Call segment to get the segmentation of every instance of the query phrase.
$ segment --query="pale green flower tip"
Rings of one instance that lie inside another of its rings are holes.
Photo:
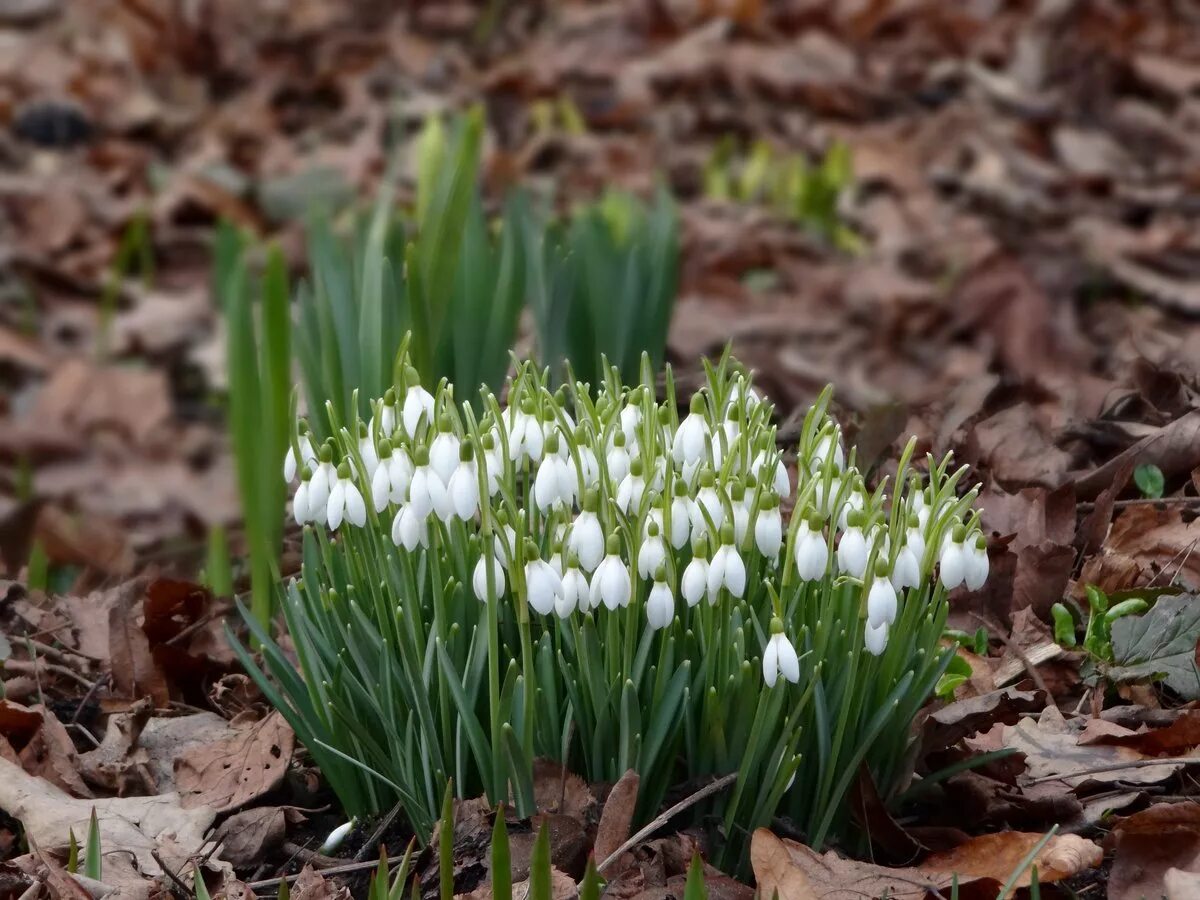
[[[689,406],[689,413],[700,415],[704,413],[706,409],[706,404],[703,395],[698,392],[692,396]]]
[[[728,546],[734,544],[734,536],[735,536],[733,524],[726,522],[721,526],[720,533],[721,543]]]
[[[977,534],[975,541],[975,546],[977,551],[986,552],[987,548],[987,537],[981,532]]]
[[[659,537],[659,527],[657,521],[651,519],[647,524],[647,535],[651,538]]]
[[[961,545],[966,541],[966,530],[964,526],[958,523],[953,529],[951,533],[952,540],[956,543]]]
[[[348,462],[343,461],[338,466],[336,471],[338,479],[349,479],[351,474]]]
[[[381,460],[391,455],[393,451],[393,448],[390,440],[386,438],[383,438],[378,445],[378,453]]]
[[[328,441],[322,445],[319,451],[319,461],[323,463],[331,463],[333,458],[333,447],[331,442]]]
[[[606,540],[606,555],[615,556],[619,555],[621,547],[621,543],[619,535],[615,534],[609,534]]]
[[[630,465],[630,475],[634,477],[642,477],[644,471],[644,467],[641,458],[637,458],[632,461]]]
[[[524,543],[523,550],[526,561],[530,561],[540,559],[540,554],[536,543],[531,539],[527,538]]]
[[[413,451],[413,458],[414,466],[419,467],[429,465],[429,451],[427,447],[423,445],[417,445]]]
[[[711,488],[715,486],[716,482],[716,477],[714,472],[706,466],[701,471],[699,475],[699,483],[702,488]]]
[[[557,432],[552,432],[546,439],[544,445],[544,451],[547,455],[558,454],[560,447],[559,436]]]
[[[394,387],[389,387],[385,392],[383,399],[384,406],[394,406],[396,402],[396,395]]]
[[[613,436],[613,441],[614,447],[620,448],[624,448],[626,443],[626,438],[624,432],[618,429]]]
[[[770,635],[783,634],[784,632],[784,625],[783,620],[776,616],[771,619],[770,626]]]
[[[313,472],[311,468],[307,465],[302,468],[300,475],[302,481],[306,482],[310,481],[313,476]]]
[[[584,511],[594,514],[599,510],[599,492],[595,489],[588,489],[585,494],[582,507]]]
[[[665,583],[667,577],[665,564],[659,564],[655,570],[654,575],[654,581],[657,583]]]
[[[474,445],[469,441],[463,441],[460,446],[459,451],[459,458],[460,462],[469,462],[473,460],[474,456]]]
[[[890,573],[888,563],[886,559],[881,558],[876,560],[874,569],[874,573],[877,578],[886,579]]]

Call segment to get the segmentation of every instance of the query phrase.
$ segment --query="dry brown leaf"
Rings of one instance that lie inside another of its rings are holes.
[[[152,434],[167,422],[171,413],[170,393],[164,372],[115,366],[93,367],[77,358],[56,368],[38,396],[31,417],[43,427],[55,427],[65,432],[85,436],[90,432],[104,428],[115,428],[136,444],[145,444]]]
[[[598,866],[607,860],[628,838],[637,802],[640,780],[638,774],[631,769],[625,772],[613,787],[605,802],[596,833],[593,852]]]
[[[1108,842],[1115,850],[1108,886],[1108,897],[1112,900],[1135,900],[1167,894],[1167,873],[1171,871],[1200,875],[1200,803],[1186,802],[1175,804],[1157,804],[1141,812],[1115,820]]]
[[[1161,507],[1150,504],[1137,504],[1123,510],[1113,523],[1106,546],[1107,551],[1135,559],[1143,568],[1141,581],[1165,584],[1177,581],[1192,589],[1200,588],[1200,520],[1185,521],[1182,510],[1177,507]]]
[[[91,813],[95,809],[99,824],[102,847],[118,848],[135,856],[142,872],[158,875],[162,871],[151,853],[157,849],[168,864],[178,869],[204,840],[204,835],[216,816],[215,810],[204,807],[187,810],[181,807],[178,794],[170,793],[149,797],[84,799],[72,798],[43,779],[29,775],[13,763],[0,759],[0,807],[19,820],[32,841],[44,850],[66,851],[69,832],[86,836]]]
[[[108,612],[108,627],[113,687],[131,700],[149,696],[157,708],[165,708],[171,700],[165,677],[153,658],[145,632],[139,623],[146,584],[145,579],[135,579],[117,588]]]
[[[926,754],[954,745],[961,739],[993,727],[996,723],[1015,724],[1023,713],[1042,709],[1047,701],[1041,691],[1023,691],[1011,686],[991,693],[952,702],[930,714],[923,727],[922,752]]]
[[[1006,883],[1035,846],[1044,839],[1044,834],[1009,831],[975,837],[949,852],[930,855],[918,868],[931,874],[955,873],[976,878],[987,878]],[[1032,867],[1036,865],[1039,881],[1044,884],[1059,881],[1099,865],[1103,857],[1103,850],[1094,842],[1073,834],[1056,834],[1038,851],[1031,866],[1027,866],[1015,880],[1016,887],[1029,887]]]
[[[1080,499],[1093,499],[1113,483],[1117,476],[1125,467],[1152,464],[1160,468],[1167,479],[1187,474],[1200,465],[1200,410],[1193,410],[1137,442],[1099,467],[1071,480]]]
[[[338,885],[332,881],[328,880],[309,865],[306,865],[292,885],[290,895],[293,900],[350,900],[351,896],[349,888],[344,885]]]
[[[229,812],[272,790],[283,780],[289,766],[294,744],[294,732],[278,712],[273,712],[263,720],[242,726],[237,734],[228,740],[192,747],[176,758],[175,776],[185,809],[203,806],[217,812]]]
[[[44,777],[52,784],[77,797],[91,798],[94,793],[84,784],[79,771],[79,758],[74,744],[65,727],[51,711],[39,705],[33,708],[42,715],[42,725],[29,742],[20,752],[20,758],[25,771],[31,775]]]
[[[213,836],[213,840],[221,845],[220,856],[236,867],[257,865],[269,854],[280,846],[286,838],[288,826],[300,824],[307,820],[303,814],[291,807],[257,807],[234,814],[224,821]]]

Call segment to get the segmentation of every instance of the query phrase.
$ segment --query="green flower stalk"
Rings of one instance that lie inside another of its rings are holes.
[[[737,772],[736,785],[697,813],[724,829],[723,863],[738,864],[752,829],[786,814],[819,846],[849,829],[845,799],[860,765],[866,762],[885,797],[901,785],[912,720],[953,656],[940,642],[949,587],[980,584],[987,571],[972,491],[959,495],[961,473],[931,459],[924,477],[910,467],[911,442],[900,462],[894,495],[884,483],[870,491],[821,396],[803,422],[793,471],[777,446],[772,407],[727,357],[705,368],[706,382],[679,417],[671,372],[659,397],[647,361],[641,385],[623,387],[614,368],[598,391],[579,382],[553,393],[546,373],[520,363],[502,401],[485,391],[478,405],[458,404],[450,384],[427,392],[402,358],[398,383],[371,406],[370,422],[340,422],[330,404],[329,441],[314,447],[307,425],[298,423],[284,473],[298,478],[292,513],[305,527],[302,571],[286,587],[283,609],[297,665],[252,621],[251,632],[266,648],[258,682],[293,724],[351,816],[372,813],[399,801],[419,836],[429,833],[450,779],[456,792],[533,812],[532,766],[539,756],[557,760],[591,781],[614,781],[630,767],[643,778],[639,816],[650,818],[673,783]]]

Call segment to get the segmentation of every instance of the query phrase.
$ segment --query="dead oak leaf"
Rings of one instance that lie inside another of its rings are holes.
[[[288,826],[303,823],[307,818],[293,807],[257,807],[234,814],[223,822],[214,835],[213,840],[222,845],[220,853],[221,857],[236,867],[256,865],[282,844],[286,837]]]
[[[918,869],[931,873],[948,873],[1006,881],[1028,855],[1044,838],[1044,834],[1010,831],[975,837],[951,851],[931,855]],[[1093,842],[1072,833],[1053,836],[1037,853],[1031,864],[1022,871],[1015,882],[1015,887],[1028,887],[1031,882],[1031,868],[1036,865],[1039,881],[1044,884],[1062,880],[1099,865],[1103,857],[1103,850]]]
[[[277,711],[260,721],[243,727],[238,734],[224,741],[193,747],[176,758],[175,776],[185,809],[204,805],[216,812],[226,812],[236,809],[274,789],[284,778],[291,759],[295,739],[292,729]]]
[[[307,864],[290,888],[290,897],[294,900],[350,900],[351,896],[349,888],[344,885],[340,886],[326,879]]]
[[[1108,896],[1112,900],[1138,900],[1143,897],[1170,895],[1166,885],[1168,872],[1181,870],[1194,874],[1200,871],[1200,804],[1191,802],[1175,804],[1160,803],[1133,815],[1115,820],[1107,842],[1115,851],[1109,879]]]
[[[637,802],[640,779],[636,772],[631,769],[625,772],[614,786],[605,802],[596,834],[593,851],[598,865],[603,864],[628,838]]]

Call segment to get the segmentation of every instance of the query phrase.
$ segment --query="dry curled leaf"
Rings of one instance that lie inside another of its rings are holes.
[[[923,871],[940,874],[951,872],[967,876],[1007,882],[1018,869],[1027,856],[1044,838],[1044,834],[1009,831],[975,837],[951,851],[931,855],[918,867]],[[1014,883],[1018,887],[1030,886],[1032,866],[1036,866],[1039,880],[1043,884],[1059,881],[1099,865],[1103,857],[1103,850],[1094,842],[1073,834],[1055,834],[1036,854],[1031,865],[1022,870]]]
[[[286,774],[294,746],[294,732],[277,711],[262,720],[243,726],[238,733],[226,740],[192,747],[178,757],[175,764],[175,778],[185,808],[204,806],[216,812],[227,812],[238,808],[276,788]]]
[[[625,772],[613,787],[605,803],[597,829],[593,852],[598,865],[607,860],[628,838],[637,802],[640,779],[636,772],[631,769]]]

